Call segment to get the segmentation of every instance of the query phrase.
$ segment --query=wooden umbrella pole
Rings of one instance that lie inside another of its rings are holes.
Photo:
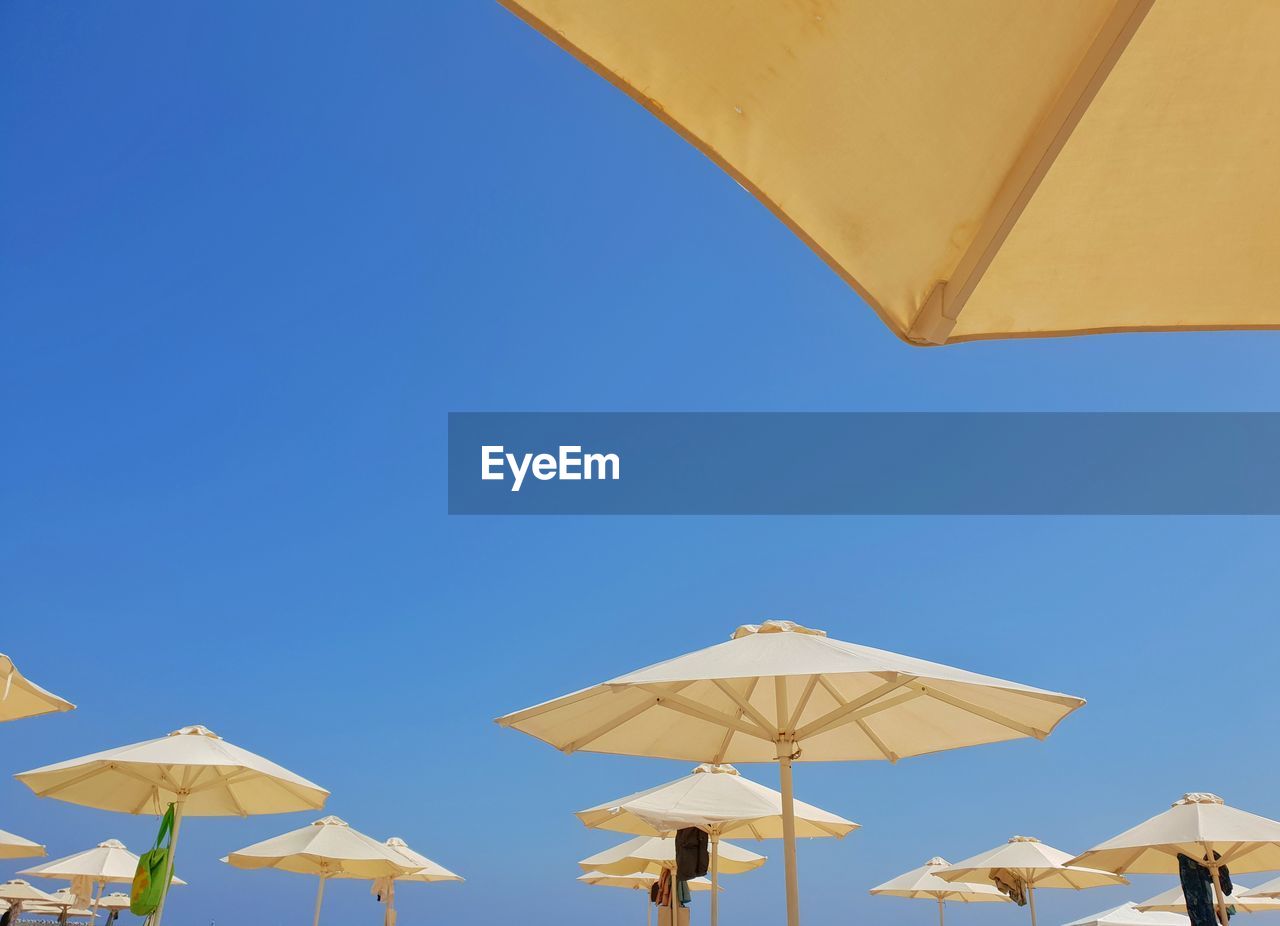
[[[1034,897],[1034,886],[1028,882],[1027,887],[1027,893],[1031,919],[1031,926],[1036,926],[1036,911]]]
[[[1205,860],[1210,871],[1215,893],[1215,907],[1220,926],[1229,926],[1229,918],[1226,907],[1225,895],[1221,883],[1219,862],[1215,859],[1214,852],[1206,842],[1204,846],[1206,852]]]
[[[711,858],[710,862],[712,889],[711,887],[710,916],[711,926],[718,926],[718,901],[719,837],[718,832],[713,832],[710,837],[711,843]]]
[[[314,913],[313,926],[319,926],[323,900],[326,877],[322,873],[319,878],[319,882],[315,904]]]
[[[647,889],[642,889],[641,892],[645,902],[646,910],[646,926],[652,926],[652,908],[653,904]]]
[[[944,901],[942,897],[938,897],[939,926],[945,926],[944,921]]]

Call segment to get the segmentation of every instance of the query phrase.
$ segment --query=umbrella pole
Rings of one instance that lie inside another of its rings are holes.
[[[670,921],[669,926],[679,926],[677,890],[677,878],[678,868],[677,864],[673,862],[669,884],[670,890]]]
[[[944,901],[940,896],[938,899],[939,926],[945,926],[944,921]]]
[[[799,926],[799,907],[795,825],[791,751],[794,750],[794,743],[780,742],[778,746],[779,754],[780,781],[782,798],[782,813],[787,911],[787,926]]]
[[[641,893],[644,899],[646,908],[646,926],[651,926],[652,922],[652,908],[653,904],[648,890],[642,889]]]
[[[710,906],[710,918],[711,926],[718,926],[718,883],[719,837],[718,833],[711,833],[711,880],[712,884]]]
[[[1216,911],[1221,926],[1229,926],[1229,918],[1226,907],[1225,897],[1221,883],[1221,879],[1219,870],[1220,866],[1214,857],[1214,853],[1211,847],[1206,843],[1204,847],[1206,851],[1205,859],[1210,871],[1215,893]]]
[[[1027,894],[1030,911],[1031,921],[1031,926],[1036,926],[1036,911],[1034,897],[1034,886],[1028,883],[1027,888]]]
[[[167,899],[167,895],[172,883],[174,863],[185,802],[185,798],[180,797],[174,804],[174,819],[170,840],[168,857],[165,869],[165,880],[163,884],[159,903],[150,926],[160,926]]]
[[[314,913],[313,926],[319,926],[326,879],[322,873],[319,878],[319,882],[315,905]]]
[[[92,926],[96,926],[96,919],[101,898],[106,882],[102,881],[95,884],[96,892],[91,891],[91,895],[93,899],[91,910],[91,915],[89,921]]]

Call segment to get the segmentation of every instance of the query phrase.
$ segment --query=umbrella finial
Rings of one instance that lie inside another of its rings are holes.
[[[739,772],[732,764],[721,764],[703,763],[693,769],[693,774],[725,774],[737,776]]]
[[[343,820],[335,815],[328,815],[313,822],[311,825],[316,826],[337,826],[348,827],[349,825]]]
[[[790,633],[827,637],[826,631],[808,628],[790,620],[767,620],[760,624],[747,624],[739,626],[732,635],[731,640],[755,634]]]
[[[1009,843],[1039,843],[1040,841],[1038,838],[1034,837],[1015,835],[1008,840]]]
[[[190,725],[171,732],[168,736],[203,736],[215,739],[222,739],[218,735],[203,725]]]
[[[1173,807],[1190,804],[1217,804],[1221,805],[1225,803],[1223,799],[1216,794],[1205,792],[1188,792],[1180,799],[1171,805]]]
[[[108,839],[99,843],[97,847],[99,848],[126,849],[125,845],[120,840],[114,839]]]
[[[925,862],[925,867],[946,867],[950,865],[948,861],[938,855]]]

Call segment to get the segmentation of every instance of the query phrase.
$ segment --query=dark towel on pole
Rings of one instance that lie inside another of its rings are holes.
[[[1211,872],[1202,861],[1194,859],[1183,854],[1178,854],[1179,877],[1187,909],[1187,914],[1193,926],[1217,926],[1217,919],[1215,911],[1216,903]],[[1220,866],[1219,877],[1224,895],[1230,895],[1233,891],[1229,870],[1226,866]],[[1222,856],[1215,852],[1215,861]]]
[[[677,878],[686,881],[707,875],[709,867],[708,833],[692,826],[677,831],[675,839]]]

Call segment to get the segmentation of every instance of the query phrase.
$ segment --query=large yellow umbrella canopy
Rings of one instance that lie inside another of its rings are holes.
[[[938,877],[936,872],[950,864],[942,857],[933,857],[923,865],[870,889],[869,893],[875,895],[932,900],[937,902],[940,926],[944,923],[945,905],[947,901],[966,903],[995,902],[1010,902],[1008,897],[992,885],[980,883],[949,882]]]
[[[581,860],[579,864],[583,871],[614,875],[629,875],[637,873],[658,874],[665,868],[672,869],[675,864],[675,840],[671,837],[650,837],[640,836]],[[766,857],[745,849],[731,842],[723,841],[720,845],[721,858],[720,865],[721,872],[727,874],[739,874],[759,868],[767,861]]]
[[[160,738],[108,750],[21,773],[15,776],[38,795],[105,810],[134,814],[161,813],[170,802],[175,806],[175,819],[169,863],[170,878],[183,816],[240,816],[291,812],[322,807],[329,794],[325,789],[260,756],[226,741],[204,726],[184,727]],[[160,926],[166,893],[149,926]]]
[[[44,846],[20,836],[0,830],[0,859],[11,859],[44,856],[46,851]]]
[[[1280,911],[1280,900],[1262,895],[1254,895],[1251,890],[1233,881],[1234,891],[1226,895],[1226,903],[1238,912],[1251,913]],[[1181,886],[1177,885],[1135,905],[1137,910],[1147,912],[1161,912],[1186,913],[1187,905]]]
[[[115,839],[109,839],[99,843],[96,847],[38,865],[19,872],[22,876],[62,880],[89,879],[97,890],[98,898],[93,900],[92,909],[96,913],[106,885],[110,883],[132,883],[139,860],[138,856],[128,850],[123,843]],[[170,883],[180,885],[187,883],[173,875]]]
[[[995,883],[1002,881],[1020,886],[1025,890],[1033,926],[1036,922],[1035,891],[1040,888],[1081,889],[1128,883],[1126,879],[1115,873],[1074,865],[1070,854],[1041,842],[1033,837],[1015,836],[999,846],[936,871],[937,876],[944,881]]]
[[[755,4],[724,0],[501,0],[505,5],[675,129],[763,202],[868,301],[894,333],[914,343],[1137,330],[1280,327],[1280,308],[1267,295],[1280,287],[1280,186],[1275,153],[1280,144],[1280,7],[1251,1],[1155,3],[1151,0],[987,0],[946,3],[917,0]]]
[[[774,761],[779,763],[789,926],[799,924],[792,762],[799,761],[891,760],[962,747],[1029,737],[1043,739],[1084,700],[828,637],[826,633],[783,620],[739,627],[729,641],[654,665],[498,719],[498,723],[523,731],[565,752],[584,751],[690,760],[715,764]]]
[[[1223,926],[1228,926],[1225,895],[1220,882],[1219,867],[1226,866],[1239,874],[1280,869],[1280,822],[1228,806],[1216,795],[1204,792],[1186,794],[1165,811],[1083,853],[1075,862],[1124,873],[1177,874],[1179,869],[1178,854],[1186,855],[1209,869],[1214,885],[1219,918]]]
[[[710,865],[712,885],[718,885],[719,842],[722,837],[782,838],[782,797],[780,793],[741,776],[731,764],[712,765],[703,763],[683,778],[578,812],[577,816],[589,827],[642,835],[670,833],[685,827],[698,827],[710,833]],[[843,837],[856,828],[858,824],[803,802],[795,801],[794,806],[796,837]],[[712,926],[718,923],[718,898],[713,892],[710,917]]]
[[[232,852],[224,860],[232,866],[250,870],[271,868],[295,873],[316,875],[319,880],[313,923],[319,923],[326,880],[333,878],[375,879],[409,874],[416,870],[414,864],[396,850],[356,830],[336,816],[326,816],[309,825]]]
[[[48,713],[74,710],[74,705],[27,679],[16,667],[10,657],[0,653],[0,722],[35,716]]]

